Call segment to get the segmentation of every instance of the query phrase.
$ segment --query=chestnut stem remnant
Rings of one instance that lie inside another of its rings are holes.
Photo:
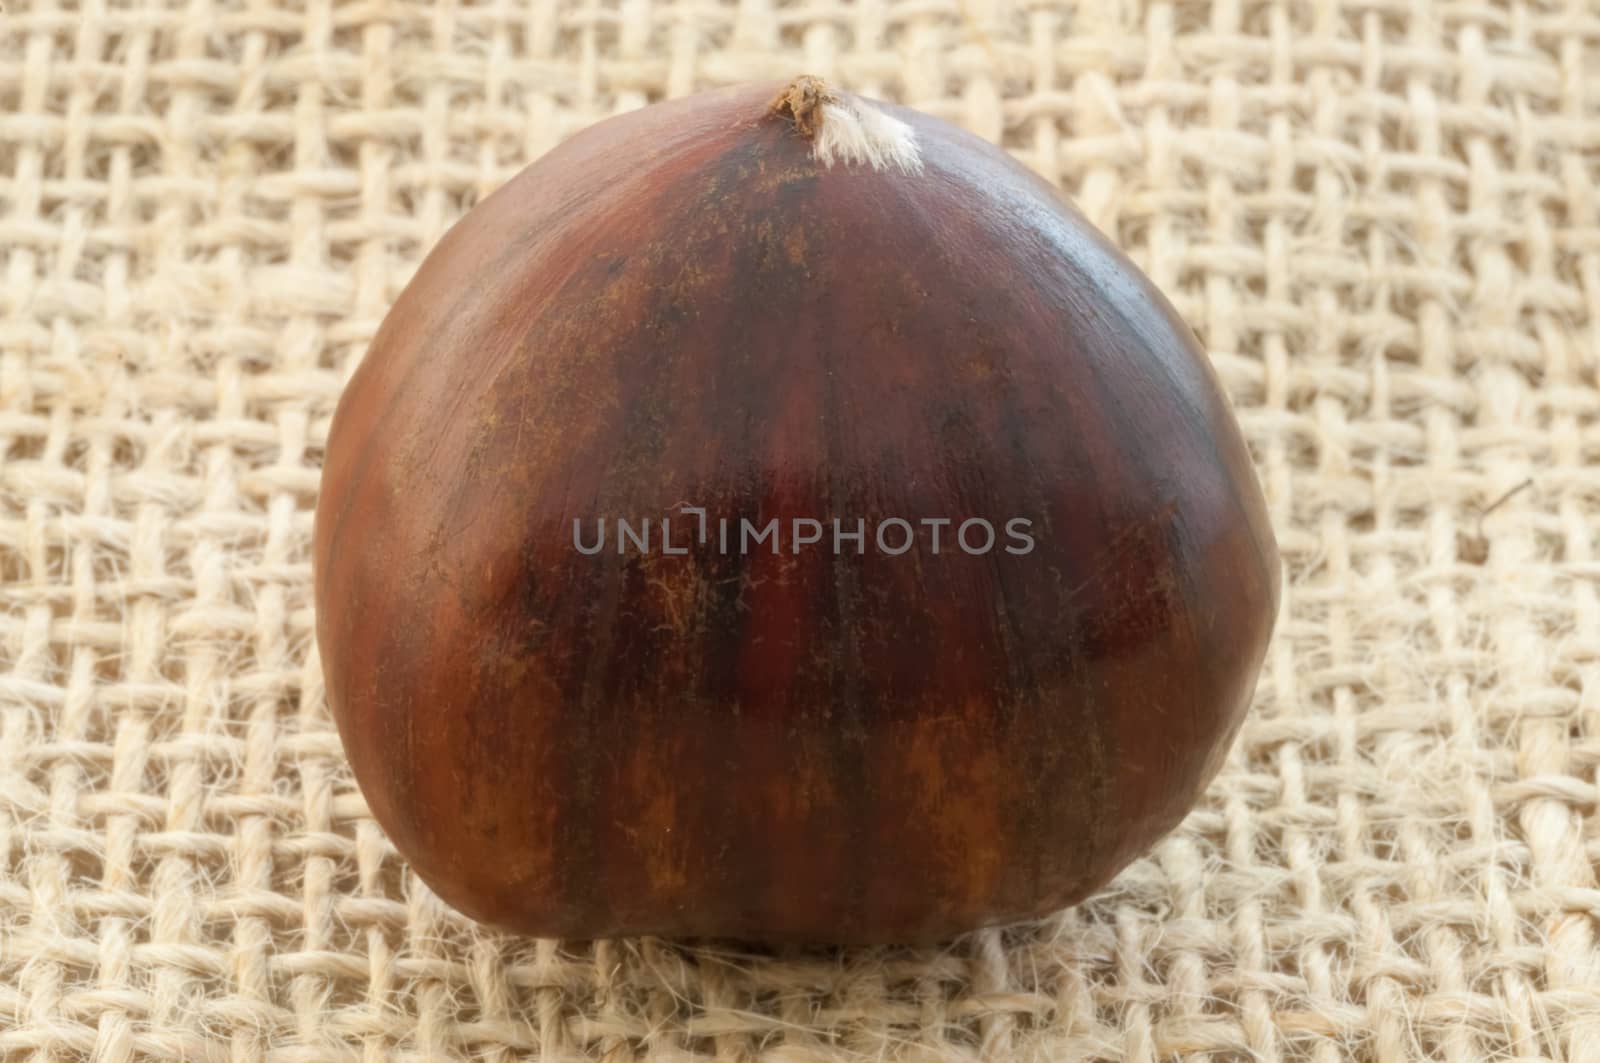
[[[789,83],[770,103],[768,113],[787,117],[792,121],[797,131],[806,139],[814,139],[822,126],[824,103],[836,102],[837,98],[822,79],[809,75],[801,75]]]

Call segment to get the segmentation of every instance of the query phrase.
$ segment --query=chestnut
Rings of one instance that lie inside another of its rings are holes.
[[[1045,183],[991,145],[935,118],[802,80],[715,91],[613,117],[568,140],[470,211],[431,252],[386,318],[347,387],[330,430],[313,544],[318,637],[331,709],[371,811],[426,884],[470,917],[522,932],[581,938],[640,933],[832,942],[921,941],[1047,912],[1083,899],[1180,821],[1218,767],[1248,705],[1278,605],[1279,567],[1271,527],[1241,434],[1198,342],[1148,280]]]

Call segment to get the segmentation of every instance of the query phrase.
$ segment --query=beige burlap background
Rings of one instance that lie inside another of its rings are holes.
[[[1592,0],[1546,3],[1416,0],[1088,0],[1078,5],[1004,0],[453,2],[278,0],[55,3],[7,0],[0,42],[0,1057],[310,1061],[354,1059],[855,1060],[1600,1060],[1600,394],[1600,11]],[[652,940],[588,944],[519,940],[475,931],[420,890],[364,812],[325,709],[313,639],[307,550],[322,442],[342,381],[420,256],[460,212],[531,158],[596,118],[671,94],[804,70],[929,110],[1002,142],[1073,195],[1171,294],[1212,350],[1260,465],[1290,577],[1283,616],[1250,722],[1224,774],[1183,829],[1080,910],[937,948],[774,953]]]

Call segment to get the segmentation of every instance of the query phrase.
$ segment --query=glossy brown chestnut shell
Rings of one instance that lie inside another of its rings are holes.
[[[1163,296],[1047,185],[990,145],[932,117],[804,84],[744,86],[650,107],[603,122],[561,145],[470,212],[433,251],[392,309],[348,387],[331,428],[315,532],[317,630],[331,708],[371,811],[421,877],[446,901],[479,920],[540,935],[588,937],[640,933],[844,942],[928,939],[1049,911],[1086,897],[1179,821],[1217,768],[1245,712],[1273,623],[1280,579],[1274,539],[1243,440],[1205,357]],[[819,159],[821,99],[870,118],[902,140]],[[969,553],[954,540],[957,525],[1028,520],[1031,550]],[[675,553],[625,542],[588,555],[598,527],[668,517]],[[781,547],[720,548],[717,524],[776,520]],[[912,549],[886,553],[872,531],[893,517],[914,526]],[[820,543],[792,544],[795,518],[823,523]],[[833,519],[865,539],[833,542]]]

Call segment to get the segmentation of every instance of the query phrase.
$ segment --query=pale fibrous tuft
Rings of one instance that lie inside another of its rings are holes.
[[[922,171],[923,165],[915,131],[909,124],[878,109],[875,105],[855,97],[837,96],[822,101],[822,116],[813,145],[813,156],[830,169],[836,163],[870,166],[874,170],[916,174]]]

